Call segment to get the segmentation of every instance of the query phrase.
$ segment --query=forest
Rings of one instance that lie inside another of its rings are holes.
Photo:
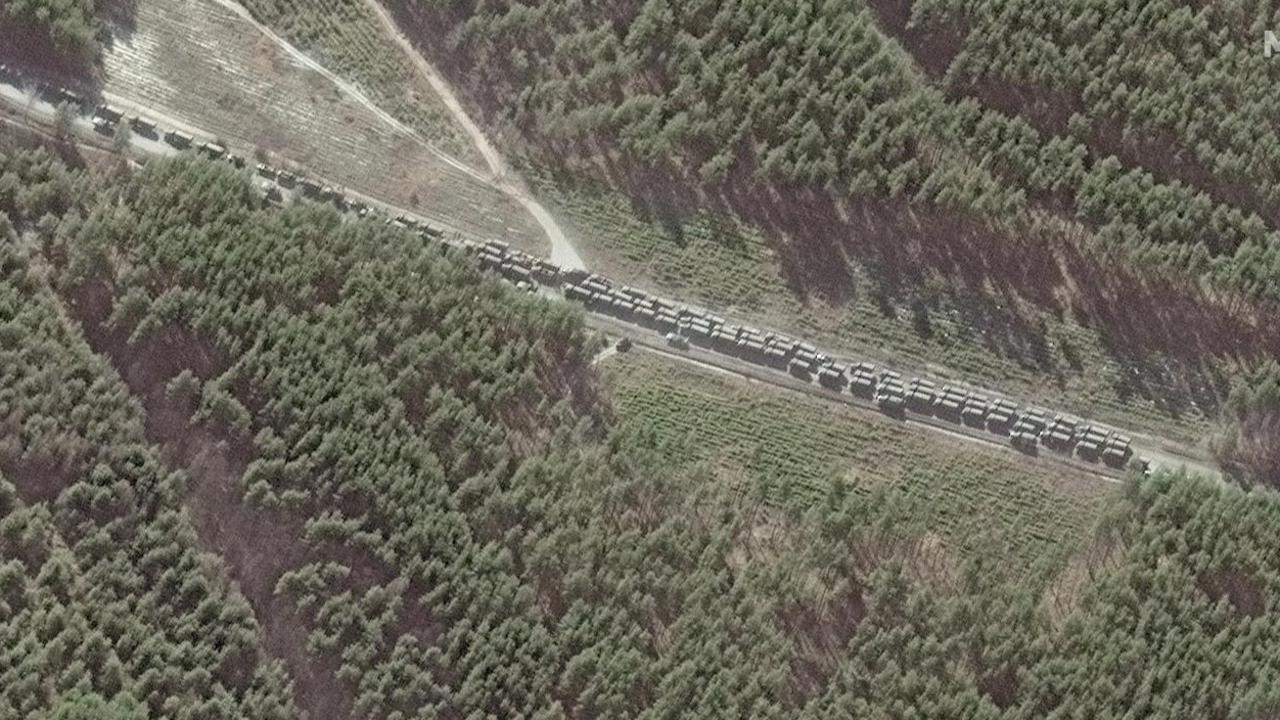
[[[83,210],[85,178],[44,154],[0,155],[0,379],[0,647],[0,717],[49,720],[173,718],[296,718],[284,672],[257,646],[257,625],[250,607],[219,570],[219,561],[203,551],[181,505],[184,477],[164,464],[147,441],[141,409],[109,367],[65,321],[62,310],[20,237],[30,226]]]
[[[599,345],[570,306],[520,293],[416,235],[314,206],[263,207],[247,172],[192,156],[150,161],[140,169],[89,170],[44,149],[7,147],[0,157],[0,577],[2,712],[23,716],[400,718],[1214,718],[1264,720],[1280,712],[1280,579],[1277,496],[1177,475],[1133,476],[1072,559],[1015,573],[997,553],[940,551],[892,493],[854,494],[840,481],[806,505],[765,503],[761,492],[718,485],[707,468],[639,423],[620,423],[590,363]]]
[[[96,59],[100,50],[98,35],[104,26],[95,12],[95,0],[3,0],[0,4],[0,33],[6,40],[5,54],[16,52],[24,56],[25,60],[43,66],[50,66],[55,58],[64,60],[74,67],[86,67]],[[44,52],[55,57],[42,56]]]
[[[423,48],[448,47],[435,56],[465,82],[475,104],[518,131],[536,156],[610,165],[610,173],[666,172],[717,194],[750,193],[745,180],[766,182],[774,191],[821,191],[855,206],[879,198],[898,198],[992,219],[1020,212],[1046,211],[1083,224],[1106,243],[1129,250],[1142,262],[1203,275],[1225,289],[1275,300],[1280,281],[1280,242],[1274,213],[1241,192],[1220,192],[1219,186],[1239,186],[1266,160],[1257,149],[1278,146],[1265,136],[1268,82],[1262,54],[1214,44],[1224,32],[1251,39],[1238,19],[1263,15],[1169,6],[1169,12],[1131,3],[1127,12],[1079,11],[1070,3],[1055,5],[1052,23],[1041,16],[1040,2],[997,3],[1001,12],[984,12],[983,3],[934,1],[909,4],[920,17],[902,27],[892,3],[833,2],[776,3],[650,0],[622,5],[567,0],[530,6],[505,0],[470,0],[456,3],[395,3],[403,20],[424,34]],[[1169,162],[1187,165],[1198,155],[1208,182],[1136,161],[1134,130],[1177,126]],[[1035,111],[1058,99],[1046,91],[1021,105],[970,88],[975,77],[994,88],[1047,87],[1078,87],[1085,98],[1078,112],[1044,122]],[[1116,131],[1118,147],[1094,142],[1086,118],[1129,118]],[[1117,41],[1150,29],[1145,53],[1110,53]],[[1150,92],[1130,91],[1140,66]],[[1011,43],[1007,25],[1030,37]],[[948,83],[931,82],[930,71],[943,73]],[[973,25],[960,50],[956,36]],[[1071,45],[1078,36],[1090,39],[1086,48]],[[1181,91],[1187,86],[1204,87],[1203,95]],[[1210,80],[1230,76],[1227,87]]]

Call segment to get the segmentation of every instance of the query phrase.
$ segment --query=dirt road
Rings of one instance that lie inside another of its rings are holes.
[[[384,28],[436,92],[455,119],[471,139],[488,166],[493,181],[526,209],[545,231],[552,245],[551,261],[570,269],[585,269],[585,264],[560,226],[546,209],[535,199],[481,130],[465,111],[451,87],[399,29],[394,20],[376,0],[365,0],[366,5],[377,17]]]
[[[524,208],[544,231],[551,245],[551,260],[565,268],[584,269],[585,265],[560,226],[546,209],[534,199],[475,123],[471,120],[446,82],[415,49],[377,2],[368,0],[368,6],[388,33],[432,87],[475,145],[488,166],[488,173],[478,170],[445,152],[378,106],[357,87],[326,68],[253,17],[246,8],[233,0],[210,0],[234,13],[257,29],[301,65],[323,76],[356,102],[403,135],[413,139],[449,165],[509,196]]]

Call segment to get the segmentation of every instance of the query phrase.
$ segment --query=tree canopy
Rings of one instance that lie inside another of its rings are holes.
[[[192,157],[156,161],[113,184],[29,151],[0,156],[0,177],[10,176],[0,264],[0,535],[0,631],[5,634],[0,702],[19,716],[77,712],[87,707],[159,717],[319,717],[687,718],[1181,718],[1189,716],[1260,720],[1280,704],[1280,627],[1276,497],[1172,475],[1131,479],[1090,543],[1069,563],[1015,576],[996,554],[949,559],[939,573],[926,536],[889,494],[855,494],[842,482],[801,509],[760,508],[639,426],[619,425],[589,365],[596,347],[575,310],[513,289],[474,269],[464,257],[409,233],[312,206],[263,208],[245,171]]]
[[[47,43],[54,51],[78,64],[85,65],[97,58],[99,50],[98,34],[103,27],[95,14],[94,0],[4,0],[0,5],[0,11],[3,15],[0,26],[11,39],[29,32]]]

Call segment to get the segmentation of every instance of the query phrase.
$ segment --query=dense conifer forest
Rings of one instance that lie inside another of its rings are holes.
[[[1280,300],[1280,239],[1272,190],[1255,190],[1255,179],[1270,177],[1275,140],[1267,118],[1272,72],[1255,46],[1268,13],[1211,4],[1197,10],[1180,4],[1060,2],[1047,12],[1040,1],[993,3],[939,0],[911,3],[876,1],[733,2],[649,0],[625,3],[566,0],[532,5],[506,0],[468,0],[461,2],[397,2],[401,18],[422,35],[424,50],[452,70],[491,121],[515,128],[536,158],[603,176],[626,191],[662,176],[675,176],[743,210],[747,199],[780,205],[779,199],[823,193],[852,211],[894,198],[999,223],[1020,214],[1046,212],[1079,224],[1111,246],[1127,250],[1142,264],[1174,268],[1210,279],[1224,291]],[[750,187],[759,182],[783,198]]]
[[[1017,573],[997,554],[958,555],[932,541],[889,494],[853,494],[844,482],[805,507],[768,506],[749,488],[728,488],[642,427],[620,424],[589,362],[599,346],[570,307],[516,291],[415,235],[313,206],[263,207],[246,172],[190,156],[90,172],[40,149],[9,148],[0,155],[0,600],[1,713],[27,717],[250,718],[745,718],[1213,718],[1263,720],[1280,712],[1278,498],[1181,476],[1135,477],[1071,561]]]
[[[95,12],[95,0],[3,0],[0,4],[0,35],[5,38],[4,54],[16,52],[39,65],[53,65],[59,60],[67,62],[73,67],[83,67],[95,60],[100,49],[98,35],[104,26]]]
[[[15,228],[52,227],[83,198],[85,179],[42,154],[0,155],[0,359],[0,648],[0,717],[11,718],[284,718],[294,717],[287,680],[278,662],[260,652],[253,610],[220,572],[221,562],[203,553],[181,506],[184,477],[162,463],[146,439],[141,409],[103,359],[93,353],[41,277],[40,262],[22,248]]]

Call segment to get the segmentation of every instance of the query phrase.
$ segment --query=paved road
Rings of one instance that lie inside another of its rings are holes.
[[[830,390],[815,382],[806,382],[784,371],[748,362],[741,359],[696,346],[683,350],[675,350],[657,332],[604,315],[587,311],[587,321],[590,326],[616,338],[625,337],[646,350],[704,367],[857,407],[867,411],[882,414],[877,404],[849,393]],[[1148,457],[1153,469],[1184,470],[1221,481],[1225,479],[1215,465],[1164,450],[1168,441],[1136,434],[1132,446],[1134,455]],[[1028,454],[1014,448],[1006,436],[913,412],[906,412],[904,423],[1001,448],[1024,457]],[[1070,466],[1114,483],[1126,473],[1096,462],[1038,447],[1034,456]]]
[[[695,347],[682,351],[672,350],[658,333],[603,315],[587,312],[588,324],[610,335],[628,338],[645,350],[715,370],[857,407],[869,412],[880,412],[875,404],[847,393],[837,393],[811,382],[807,383],[784,372],[746,362],[735,357]],[[1194,457],[1189,452],[1179,452],[1176,443],[1143,435],[1134,435],[1133,452],[1151,459],[1153,467],[1176,469],[1181,468],[1218,479],[1222,477],[1217,468]],[[37,95],[34,89],[0,81],[0,100],[19,111],[27,120],[48,125],[55,123],[58,110],[53,103]],[[969,441],[1002,448],[1012,453],[1023,455],[1002,436],[911,412],[903,422]],[[1076,457],[1041,449],[1038,457],[1070,466],[1110,482],[1115,482],[1124,474],[1100,464],[1087,462]],[[158,155],[169,156],[179,152],[162,141],[133,133],[130,138],[130,152],[140,156]],[[111,143],[109,139],[95,132],[90,118],[81,114],[71,119],[72,129],[77,135],[94,138],[95,144]],[[350,198],[363,201],[389,216],[414,214],[357,193],[347,192]],[[126,109],[164,122],[168,120],[120,98],[119,104]],[[174,124],[198,137],[209,135],[181,123]],[[541,293],[562,302],[564,297],[544,287]],[[463,237],[455,229],[443,228],[450,236]],[[974,389],[989,396],[989,390]],[[288,197],[294,195],[286,190],[282,192]],[[107,97],[114,105],[118,99]]]
[[[25,87],[6,82],[0,82],[0,99],[21,114],[25,119],[46,125],[55,125],[58,113],[56,104],[40,96],[33,87]],[[130,142],[136,152],[154,156],[167,156],[177,154],[177,150],[157,138],[149,138],[138,133],[132,133]],[[80,135],[94,135],[95,131],[90,116],[78,114],[71,118],[71,130]]]
[[[722,373],[792,391],[800,392],[829,401],[851,406],[863,411],[886,417],[875,402],[844,392],[838,392],[811,382],[806,382],[787,373],[761,366],[695,346],[682,351],[671,348],[660,335],[610,317],[588,312],[587,318],[588,325],[615,338],[627,337],[639,351],[654,353],[679,362],[690,363],[710,371]],[[897,420],[902,424],[944,434],[960,440],[998,449],[1030,461],[1040,461],[1067,466],[1105,482],[1121,483],[1126,473],[1099,463],[1091,463],[1075,456],[1058,453],[1042,448],[1030,454],[1019,451],[1011,445],[1006,437],[963,425],[951,423],[930,416],[909,413]]]

